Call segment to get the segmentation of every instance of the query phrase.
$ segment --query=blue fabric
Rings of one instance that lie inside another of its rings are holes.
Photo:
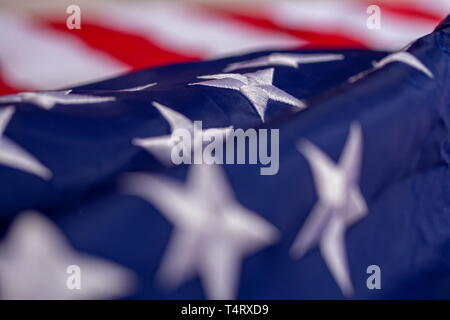
[[[194,120],[202,120],[204,127],[220,127],[232,125],[236,128],[280,128],[280,170],[276,176],[261,176],[256,165],[225,165],[227,176],[239,202],[274,225],[281,233],[281,241],[244,259],[241,272],[238,297],[242,299],[339,299],[344,298],[316,247],[297,262],[288,256],[289,247],[317,201],[317,192],[308,162],[295,148],[299,138],[307,138],[337,162],[353,121],[361,123],[364,141],[360,187],[368,206],[368,215],[346,231],[346,242],[350,272],[355,291],[353,298],[450,298],[450,174],[448,167],[450,156],[449,134],[450,17],[435,32],[415,42],[408,50],[433,72],[433,79],[404,63],[392,62],[352,84],[347,81],[349,77],[371,68],[373,62],[384,58],[389,53],[358,50],[308,51],[344,54],[344,60],[302,65],[298,68],[275,66],[274,85],[305,102],[309,107],[298,113],[280,102],[270,101],[266,113],[267,121],[263,124],[247,98],[237,91],[187,84],[198,81],[197,76],[221,73],[228,64],[266,55],[273,51],[209,61],[171,65],[143,70],[105,81],[76,87],[71,93],[116,97],[117,101],[87,105],[59,105],[48,111],[27,103],[16,103],[17,110],[4,134],[34,155],[53,172],[54,176],[49,182],[11,167],[0,166],[0,226],[3,236],[19,211],[32,208],[49,216],[61,229],[73,246],[80,251],[111,260],[134,271],[139,276],[139,286],[130,299],[202,299],[204,295],[198,276],[170,292],[161,291],[155,284],[155,274],[167,245],[173,226],[151,205],[137,197],[123,194],[117,189],[119,177],[128,172],[157,172],[184,181],[188,165],[166,168],[144,150],[130,143],[133,138],[168,134],[168,124],[151,104],[154,100],[168,106]],[[373,264],[380,265],[382,272],[382,290],[368,290],[366,267]],[[126,92],[116,90],[152,83],[159,84],[142,91]],[[262,68],[249,68],[235,73],[253,72]]]

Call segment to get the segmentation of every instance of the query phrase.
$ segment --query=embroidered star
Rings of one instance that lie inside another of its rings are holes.
[[[362,78],[363,78],[374,71],[382,68],[389,63],[398,62],[404,63],[414,68],[428,76],[430,78],[434,78],[433,74],[420,60],[410,53],[406,51],[401,51],[390,54],[377,62],[373,62],[373,68],[362,72],[356,75],[351,77],[349,80],[350,83],[353,83]]]
[[[224,70],[225,72],[229,72],[245,68],[250,68],[270,66],[286,66],[296,68],[298,68],[300,64],[304,64],[324,62],[340,60],[344,60],[344,55],[340,54],[300,54],[278,53],[272,53],[266,56],[256,58],[251,60],[229,64]]]
[[[211,128],[203,130],[201,128],[195,127],[192,121],[180,113],[157,102],[153,102],[153,105],[167,121],[170,127],[170,133],[166,135],[146,138],[135,138],[132,140],[132,144],[143,148],[156,157],[159,161],[168,166],[174,165],[171,159],[172,152],[177,152],[183,149],[188,141],[178,139],[179,138],[174,132],[180,128],[188,131],[193,139],[189,143],[190,149],[199,148],[203,146],[202,140],[203,142],[202,136],[207,135],[222,135],[224,139],[232,132],[233,126],[221,128]]]
[[[246,97],[252,104],[263,123],[265,119],[265,113],[269,99],[272,100],[285,103],[303,110],[307,106],[300,100],[273,85],[274,68],[270,68],[251,73],[240,74],[230,73],[219,74],[213,75],[199,76],[198,79],[206,79],[207,81],[192,83],[189,85],[201,85],[234,90],[238,91]]]
[[[32,155],[7,137],[5,135],[5,130],[15,111],[13,105],[5,108],[0,109],[0,165],[6,166],[21,170],[38,176],[44,179],[50,179],[52,175],[51,171],[41,163]]]
[[[206,297],[210,299],[234,299],[237,294],[241,262],[244,258],[274,243],[278,237],[278,232],[276,228],[255,213],[244,207],[236,200],[231,189],[227,184],[225,173],[218,165],[191,165],[185,186],[170,179],[154,175],[138,174],[130,175],[125,181],[124,187],[127,193],[138,196],[151,203],[174,225],[171,238],[162,261],[157,275],[158,279],[166,286],[174,288],[198,274],[202,282]]]
[[[85,95],[75,94],[71,94],[71,90],[67,90],[63,91],[57,91],[35,92],[23,92],[16,94],[0,97],[0,103],[31,103],[37,106],[47,110],[53,108],[57,104],[62,104],[66,105],[71,104],[85,104],[100,103],[117,100],[115,97],[105,97]]]
[[[153,82],[155,83],[150,83],[146,85],[138,86],[130,88],[125,89],[121,89],[117,91],[129,92],[136,91],[141,91],[154,86],[157,85],[157,82]]]
[[[6,238],[0,245],[0,298],[5,299],[22,299],[26,300],[35,299],[107,299],[124,296],[129,293],[134,284],[134,277],[132,273],[112,262],[89,255],[76,252],[71,247],[57,227],[43,215],[33,212],[28,212],[20,215],[12,224]],[[79,268],[79,288],[74,288],[70,286],[71,275],[68,271],[72,265]]]
[[[297,236],[291,248],[290,253],[293,258],[301,258],[304,254],[315,246],[319,245],[321,253],[331,273],[344,295],[349,296],[354,292],[349,272],[345,243],[345,233],[348,227],[363,218],[367,213],[367,206],[359,188],[358,183],[361,168],[362,152],[362,136],[360,124],[354,123],[351,127],[349,136],[340,159],[337,164],[318,148],[308,141],[304,141],[299,144],[299,150],[308,161],[312,171],[318,195],[318,201]]]

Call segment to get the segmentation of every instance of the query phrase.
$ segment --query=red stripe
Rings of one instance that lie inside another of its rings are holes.
[[[414,8],[411,4],[398,2],[394,3],[386,1],[367,1],[367,5],[375,4],[379,6],[381,10],[381,15],[384,12],[392,14],[401,17],[410,19],[413,24],[415,19],[427,20],[433,24],[437,24],[447,15],[444,11],[442,15],[436,15],[436,14],[422,9]]]
[[[16,93],[23,91],[25,91],[18,88],[16,88],[10,85],[6,82],[2,76],[1,67],[0,69],[0,95],[4,95]]]
[[[368,48],[368,45],[363,42],[344,34],[323,32],[301,29],[296,29],[279,25],[270,19],[263,13],[242,11],[238,11],[227,9],[220,9],[208,6],[202,6],[202,9],[211,14],[215,14],[232,20],[259,28],[259,29],[283,32],[309,42],[306,46],[302,46],[302,48],[318,48],[322,49],[329,48],[346,48],[363,49]]]
[[[117,30],[106,28],[84,20],[80,30],[70,30],[66,27],[66,23],[60,21],[47,19],[42,22],[56,30],[80,39],[89,46],[108,54],[123,63],[128,65],[133,70],[154,66],[172,63],[200,60],[200,56],[183,54],[165,49],[159,45],[142,36]]]

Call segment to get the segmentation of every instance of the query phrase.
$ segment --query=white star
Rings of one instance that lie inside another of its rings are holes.
[[[201,280],[207,297],[211,299],[232,299],[236,297],[238,286],[241,262],[245,257],[273,244],[278,239],[278,230],[259,216],[238,203],[227,183],[225,175],[219,165],[201,165],[192,165],[185,186],[167,178],[152,175],[138,174],[132,175],[126,180],[125,189],[129,193],[139,196],[155,205],[158,210],[175,226],[171,238],[157,275],[160,280],[167,286],[174,288],[198,274]]]
[[[381,68],[387,64],[394,62],[401,62],[407,64],[416,69],[422,72],[428,76],[428,77],[433,78],[433,73],[417,58],[408,52],[404,51],[393,53],[380,60],[380,61],[373,64],[375,69]]]
[[[348,227],[364,217],[367,213],[367,207],[358,185],[362,156],[362,136],[360,124],[354,123],[351,127],[349,136],[338,164],[334,163],[327,155],[310,142],[304,141],[299,144],[299,149],[308,161],[312,171],[316,186],[319,199],[296,238],[291,248],[291,256],[298,259],[315,246],[319,245],[321,253],[331,273],[344,295],[349,296],[354,292],[349,272],[345,244],[345,232]]]
[[[190,133],[192,138],[191,145],[192,150],[203,145],[202,143],[204,135],[211,135],[216,136],[221,134],[225,138],[231,133],[233,126],[221,128],[211,128],[203,130],[199,128],[194,128],[194,123],[189,119],[180,113],[157,102],[153,102],[153,105],[167,121],[170,127],[170,134],[160,136],[145,138],[133,138],[132,143],[143,148],[158,158],[158,160],[168,166],[174,165],[170,158],[173,150],[183,150],[183,143],[187,143],[187,141],[181,140],[174,133],[175,130],[180,129],[185,129]]]
[[[2,299],[105,299],[123,296],[129,293],[134,284],[134,277],[131,272],[111,262],[85,254],[79,253],[73,250],[62,234],[54,224],[43,215],[33,212],[28,212],[20,215],[11,226],[6,239],[0,245],[0,291]],[[69,266],[79,266],[80,285],[79,289],[70,288],[67,284],[71,274],[67,271]]]
[[[247,68],[251,68],[269,66],[286,66],[296,68],[301,64],[315,63],[342,60],[344,59],[344,55],[340,54],[299,54],[277,53],[273,53],[266,56],[256,58],[251,60],[229,64],[224,70],[225,72],[229,72],[240,69]]]
[[[154,86],[157,85],[157,82],[153,82],[155,83],[150,83],[146,85],[139,86],[125,89],[121,89],[117,91],[120,91],[128,92],[135,91],[141,91]]]
[[[50,179],[52,175],[51,171],[41,163],[32,155],[14,142],[4,135],[6,128],[12,117],[15,111],[13,105],[5,108],[0,109],[0,165],[8,166],[17,169],[36,175],[44,179]]]
[[[71,94],[71,90],[67,90],[63,91],[58,91],[36,92],[23,92],[16,94],[0,97],[0,103],[31,103],[35,105],[44,109],[49,109],[53,108],[57,104],[86,104],[107,102],[116,100],[115,97],[105,97],[85,95],[75,94]]]
[[[399,62],[404,63],[418,70],[426,75],[430,78],[434,78],[433,73],[417,58],[413,55],[406,51],[401,51],[390,54],[377,62],[373,62],[373,68],[362,72],[356,75],[351,77],[349,80],[350,83],[353,83],[362,78],[363,78],[374,71],[382,68],[386,65],[393,62]]]
[[[269,99],[276,101],[285,103],[303,110],[307,106],[300,100],[273,85],[274,68],[270,68],[251,73],[240,74],[230,73],[219,74],[213,75],[199,76],[200,79],[211,79],[207,81],[192,83],[189,85],[201,85],[235,90],[240,92],[249,99],[263,122],[265,118],[265,113]]]

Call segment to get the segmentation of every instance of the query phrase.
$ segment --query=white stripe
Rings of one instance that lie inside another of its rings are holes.
[[[265,49],[278,49],[295,47],[305,43],[296,38],[279,32],[265,31],[240,23],[236,23],[224,18],[214,16],[198,11],[193,7],[184,4],[171,2],[171,3],[128,4],[124,6],[112,6],[99,12],[96,22],[112,28],[117,28],[142,35],[164,47],[178,52],[195,54],[199,54],[206,57],[219,56]]]
[[[412,5],[418,9],[422,9],[426,12],[427,11],[437,15],[441,15],[443,18],[447,15],[450,14],[450,1],[448,0],[415,0],[413,1],[408,1],[408,5]]]
[[[92,50],[77,39],[59,33],[34,24],[25,17],[9,14],[0,14],[0,63],[5,81],[13,86],[35,90],[51,90],[98,79],[117,75],[127,70],[128,68],[105,54]]]
[[[382,11],[381,14],[381,29],[377,30],[369,30],[366,26],[366,21],[369,16],[366,12],[367,6],[355,2],[335,1],[306,1],[300,4],[290,1],[285,1],[277,3],[270,4],[265,8],[268,16],[279,25],[294,28],[343,34],[367,44],[372,47],[378,49],[400,49],[410,42],[430,32],[434,29],[435,25],[426,21],[407,19]]]

